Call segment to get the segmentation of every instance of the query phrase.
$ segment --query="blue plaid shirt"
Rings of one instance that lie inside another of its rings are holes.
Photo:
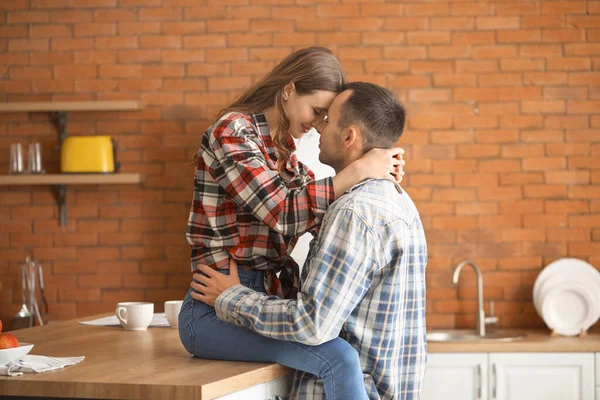
[[[318,238],[313,241],[309,255],[302,271],[301,290],[296,299],[288,300],[256,292],[241,285],[234,285],[218,297],[215,307],[219,318],[250,329],[268,337],[314,345],[326,342],[340,336],[349,342],[359,353],[369,399],[389,399],[418,400],[425,371],[426,356],[425,293],[425,271],[427,260],[427,248],[424,232],[417,209],[408,195],[390,182],[381,180],[369,180],[356,185],[331,205],[323,221]],[[322,383],[310,373],[296,372],[291,399],[324,398]]]

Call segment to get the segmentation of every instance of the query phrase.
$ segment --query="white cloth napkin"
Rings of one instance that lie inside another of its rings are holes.
[[[23,373],[39,373],[62,368],[81,362],[86,357],[67,357],[59,358],[46,356],[32,355],[25,355],[21,360],[15,361],[4,365],[0,365],[0,375],[9,376],[16,376],[23,375]]]
[[[80,321],[79,324],[99,326],[122,326],[116,316],[111,316],[85,321]],[[171,327],[166,317],[165,313],[155,313],[149,326],[152,327]]]

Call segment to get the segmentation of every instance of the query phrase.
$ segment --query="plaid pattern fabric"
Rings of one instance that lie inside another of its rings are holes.
[[[199,263],[222,269],[228,269],[230,257],[234,259],[240,268],[266,270],[265,285],[269,293],[283,297],[296,296],[298,281],[298,266],[289,255],[300,234],[317,229],[327,208],[334,199],[333,182],[330,178],[315,181],[313,173],[292,154],[286,166],[283,180],[276,168],[277,152],[270,135],[266,119],[263,114],[230,113],[223,116],[205,132],[198,154],[194,178],[194,193],[186,233],[187,240],[191,247],[191,270],[195,271]],[[288,146],[295,150],[293,139],[289,137]],[[282,271],[278,278],[275,273]]]
[[[275,339],[295,341],[314,345],[328,341],[340,335],[358,351],[365,376],[365,385],[371,399],[391,399],[418,400],[426,364],[425,285],[425,272],[427,260],[427,247],[423,227],[417,210],[409,196],[399,190],[389,181],[370,180],[357,185],[333,203],[324,219],[319,236],[313,243],[302,272],[301,291],[294,300],[284,300],[253,291],[241,285],[236,285],[219,296],[215,306],[218,317]],[[291,399],[324,399],[322,383],[310,374],[297,372]]]

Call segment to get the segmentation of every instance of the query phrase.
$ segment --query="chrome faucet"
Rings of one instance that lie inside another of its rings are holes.
[[[486,324],[496,324],[498,321],[494,314],[494,305],[493,300],[490,304],[491,312],[489,317],[485,316],[483,293],[483,277],[480,269],[472,260],[464,260],[457,265],[454,271],[453,278],[453,283],[458,284],[460,273],[465,265],[471,265],[475,271],[477,276],[478,307],[476,327],[477,333],[483,338],[486,334]]]

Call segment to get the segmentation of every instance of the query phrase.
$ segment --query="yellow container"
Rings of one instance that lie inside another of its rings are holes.
[[[66,173],[111,173],[116,172],[115,151],[115,146],[110,136],[71,136],[66,138],[63,142],[61,150],[61,172]]]

